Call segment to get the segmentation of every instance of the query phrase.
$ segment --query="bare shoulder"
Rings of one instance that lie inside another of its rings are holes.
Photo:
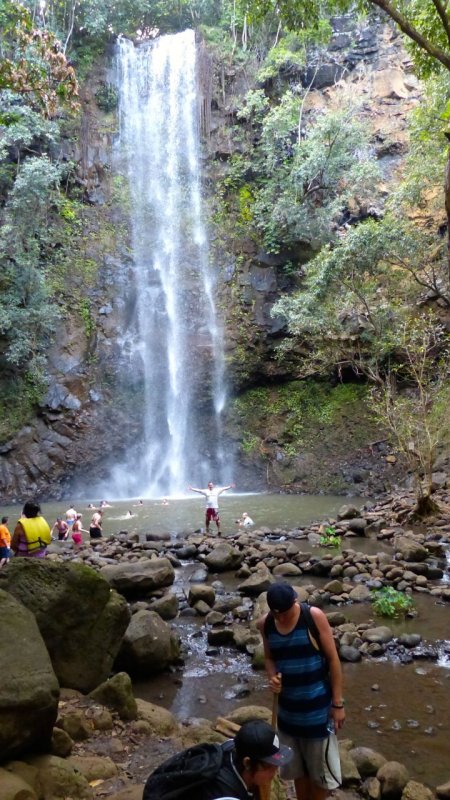
[[[310,609],[311,614],[318,627],[329,626],[329,623],[326,615],[321,609],[316,606],[311,606]]]

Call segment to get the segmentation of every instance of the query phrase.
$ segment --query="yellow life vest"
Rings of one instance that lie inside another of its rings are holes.
[[[27,549],[29,553],[38,551],[46,548],[46,547],[51,541],[51,531],[49,526],[45,519],[41,516],[33,518],[21,518],[19,521],[24,531],[27,543]]]

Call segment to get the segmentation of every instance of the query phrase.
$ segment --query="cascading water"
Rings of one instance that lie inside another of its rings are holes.
[[[182,33],[165,36],[139,46],[122,39],[118,44],[120,127],[118,161],[128,181],[135,299],[131,321],[124,333],[121,349],[128,354],[132,380],[138,379],[143,385],[143,438],[124,466],[114,470],[114,485],[119,495],[161,496],[185,492],[188,483],[224,482],[230,478],[222,443],[221,414],[225,403],[224,366],[221,333],[216,314],[205,224],[203,220],[200,175],[200,136],[195,33],[189,30]]]

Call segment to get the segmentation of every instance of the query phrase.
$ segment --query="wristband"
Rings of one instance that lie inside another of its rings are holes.
[[[337,704],[333,702],[331,703],[331,707],[335,709],[343,709],[345,706],[345,702],[343,699],[342,703],[338,704]]]

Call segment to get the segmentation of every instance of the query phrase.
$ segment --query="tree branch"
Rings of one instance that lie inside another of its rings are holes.
[[[450,55],[440,48],[434,45],[424,36],[395,8],[391,4],[388,0],[369,0],[372,4],[377,6],[383,11],[392,19],[393,19],[404,33],[424,50],[433,58],[437,60],[442,64],[450,71]]]
[[[432,0],[433,3],[441,20],[448,39],[450,44],[450,21],[446,9],[441,1],[442,0]]]

